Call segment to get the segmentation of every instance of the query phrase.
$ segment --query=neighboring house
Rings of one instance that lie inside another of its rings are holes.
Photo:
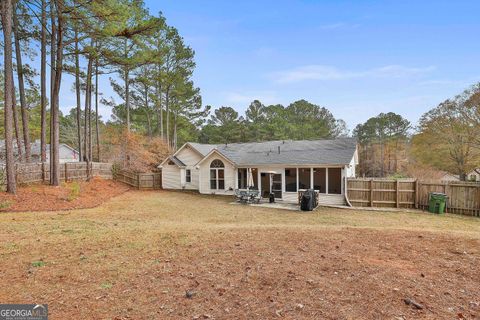
[[[296,202],[298,198],[298,190],[312,188],[325,195],[333,195],[336,200],[343,203],[344,199],[344,177],[355,177],[355,168],[358,163],[356,140],[351,138],[341,138],[332,140],[300,141],[275,141],[252,143],[214,144],[186,143],[174,154],[163,161],[159,166],[162,170],[162,186],[166,189],[180,189],[197,190],[203,194],[233,195],[235,189],[247,188],[248,169],[252,172],[255,188],[259,189],[263,197],[267,196],[271,186],[276,198],[289,202]],[[270,186],[270,174],[274,175]]]
[[[467,177],[467,181],[478,182],[480,182],[480,168],[476,168],[467,174],[466,179]]]
[[[445,182],[452,181],[460,181],[459,175],[456,175],[448,172],[444,172],[443,177],[442,175],[441,181],[447,181]]]
[[[66,144],[60,142],[59,147],[59,155],[60,163],[71,162],[79,162],[79,152],[73,148]],[[31,143],[31,154],[32,162],[41,162],[41,145],[40,140],[36,140],[35,142]],[[4,144],[4,140],[0,140],[0,162],[4,162],[4,151],[5,149]],[[46,146],[46,152],[47,162],[49,162],[50,156],[49,143]],[[16,142],[14,142],[14,154],[16,158],[18,155],[18,151]]]
[[[466,174],[466,181],[469,182],[480,182],[480,168],[477,168]],[[445,173],[441,180],[444,181],[460,181],[460,179],[459,175],[456,175],[446,172]]]

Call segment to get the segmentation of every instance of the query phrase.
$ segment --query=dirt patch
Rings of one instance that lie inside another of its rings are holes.
[[[41,184],[37,184],[19,187],[16,195],[11,195],[4,192],[0,193],[0,211],[11,211],[15,212],[22,211],[49,211],[88,208],[96,207],[111,198],[127,191],[129,187],[121,183],[111,180],[107,180],[97,177],[87,181],[74,181],[63,183],[57,187]]]
[[[147,192],[131,191],[93,210],[72,211],[67,215],[60,213],[10,214],[0,215],[0,278],[3,282],[0,299],[4,303],[48,303],[52,319],[373,319],[477,319],[480,315],[480,238],[478,230],[478,219],[420,214],[404,214],[328,209],[323,209],[310,214],[231,205],[223,198],[206,197],[179,192]],[[415,221],[415,226],[401,225],[399,221]],[[439,230],[425,232],[423,224]],[[420,310],[405,300],[421,305]]]

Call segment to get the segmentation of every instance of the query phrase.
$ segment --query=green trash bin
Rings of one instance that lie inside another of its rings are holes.
[[[429,209],[428,207],[429,212],[434,213],[440,214],[445,212],[446,205],[447,199],[447,195],[442,193],[437,193],[431,192],[433,193],[429,193]]]

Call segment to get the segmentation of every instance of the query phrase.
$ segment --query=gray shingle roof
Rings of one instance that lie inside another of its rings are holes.
[[[186,165],[179,159],[175,156],[171,156],[168,158],[178,166],[181,167],[185,167]]]
[[[294,141],[290,140],[280,141],[273,141],[253,143],[235,143],[226,145],[222,144],[217,145],[209,144],[190,143],[194,148],[205,156],[214,149],[218,151],[237,165],[257,165],[290,164],[305,165],[309,164],[314,165],[344,165],[349,164],[353,157],[356,149],[356,140],[353,138],[339,138],[328,140],[308,140]]]

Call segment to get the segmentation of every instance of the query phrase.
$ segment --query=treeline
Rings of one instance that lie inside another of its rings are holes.
[[[413,160],[423,164],[427,164],[443,170],[457,174],[462,181],[467,179],[467,173],[480,167],[480,82],[460,94],[439,104],[439,105],[423,115],[419,122],[418,133],[412,137],[412,148],[411,152]]]
[[[459,180],[466,180],[469,172],[480,167],[480,84],[476,84],[458,95],[441,103],[436,107],[427,112],[420,118],[418,126],[413,127],[410,122],[399,115],[394,113],[380,114],[357,126],[353,132],[359,143],[359,157],[360,162],[359,171],[360,175],[377,177],[396,176],[420,177],[424,179],[437,179],[442,177],[441,172],[449,172],[459,176]]]
[[[331,138],[348,135],[345,122],[335,118],[329,110],[304,100],[295,101],[286,107],[278,104],[266,106],[256,99],[248,107],[244,116],[240,116],[232,107],[222,107],[214,111],[207,123],[200,129],[198,140],[203,143],[219,143],[250,142],[272,140],[292,139],[296,140]]]
[[[59,162],[58,147],[60,140],[69,139],[79,151],[83,160],[88,161],[101,158],[101,123],[98,116],[99,103],[110,105],[113,109],[114,119],[126,127],[127,132],[138,130],[137,123],[142,121],[146,123],[148,134],[158,136],[165,140],[168,146],[175,147],[178,139],[177,129],[181,121],[191,123],[203,115],[200,93],[191,79],[195,66],[193,50],[186,45],[176,29],[168,25],[162,14],[150,15],[142,0],[117,0],[101,1],[79,0],[1,0],[3,62],[1,102],[4,113],[5,159],[6,165],[7,191],[15,193],[14,165],[16,161],[31,161],[31,139],[39,137],[41,141],[41,160],[46,161],[47,143],[50,143],[51,185],[59,185]],[[59,106],[62,77],[67,74],[74,76],[75,108],[69,115],[62,117]],[[102,98],[98,78],[104,74],[111,74],[111,84],[122,101],[117,102],[112,99]],[[35,70],[32,63],[36,58],[36,47],[40,47],[40,71]],[[69,129],[68,135],[61,127]]]
[[[384,177],[404,170],[406,162],[406,147],[410,137],[411,123],[401,116],[392,112],[380,114],[367,120],[365,123],[357,125],[352,134],[358,139],[359,145],[358,154],[359,152],[359,174],[363,176],[374,177]]]

